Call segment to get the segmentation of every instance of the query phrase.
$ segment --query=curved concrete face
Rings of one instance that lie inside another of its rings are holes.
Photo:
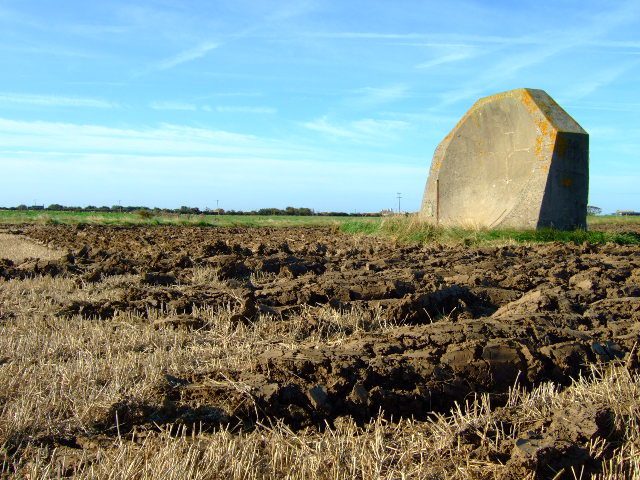
[[[517,89],[481,99],[469,110],[436,149],[423,199],[421,215],[437,224],[473,227],[506,228],[532,228],[551,227],[561,229],[586,228],[586,211],[588,191],[588,135],[544,90]]]

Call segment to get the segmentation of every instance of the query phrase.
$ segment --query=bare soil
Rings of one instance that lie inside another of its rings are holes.
[[[62,296],[51,300],[56,316],[107,321],[128,313],[153,323],[155,329],[199,331],[210,328],[199,312],[207,308],[229,310],[231,321],[244,326],[268,317],[275,338],[266,345],[242,368],[171,372],[150,403],[123,401],[113,405],[103,424],[95,422],[94,430],[112,433],[112,414],[118,413],[118,434],[163,424],[199,425],[204,430],[223,426],[247,430],[257,424],[285,423],[291,430],[337,428],[346,421],[363,425],[375,418],[427,420],[483,393],[490,393],[493,408],[504,409],[503,427],[509,429],[507,394],[515,385],[530,390],[548,381],[564,387],[596,365],[605,366],[623,362],[634,370],[640,360],[636,345],[640,336],[640,246],[551,244],[486,247],[396,245],[381,239],[340,235],[328,228],[246,229],[214,229],[165,227],[29,226],[10,232],[32,239],[48,250],[63,252],[59,259],[17,258],[0,260],[0,280],[13,281],[39,277],[71,278],[79,288],[124,277],[109,298],[86,300]],[[553,464],[558,469],[578,464],[597,472],[598,467],[585,444],[613,435],[611,412],[596,404],[580,406],[576,411],[558,411],[521,438],[504,442],[494,453],[496,462],[511,464],[514,477]],[[357,322],[341,327],[343,335],[333,341],[321,331],[332,328],[326,321],[327,312],[353,316]],[[297,326],[295,343],[279,341],[277,333],[289,329],[294,321]],[[11,313],[5,307],[0,320],[10,321]],[[198,272],[215,272],[214,276],[198,276]]]

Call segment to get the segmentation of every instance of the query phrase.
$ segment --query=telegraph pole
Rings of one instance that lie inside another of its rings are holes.
[[[397,194],[398,204],[398,214],[400,214],[401,210],[401,201],[402,195],[399,191]]]

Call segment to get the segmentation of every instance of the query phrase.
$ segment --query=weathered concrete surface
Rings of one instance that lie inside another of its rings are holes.
[[[544,91],[532,89],[517,89],[479,99],[439,145],[435,151],[423,199],[421,211],[422,216],[438,224],[497,228],[532,228],[551,227],[559,229],[586,228],[586,211],[588,192],[588,133]]]

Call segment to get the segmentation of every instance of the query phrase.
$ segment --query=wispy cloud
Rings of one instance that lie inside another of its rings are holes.
[[[145,73],[152,71],[160,71],[169,70],[185,63],[191,62],[205,56],[213,50],[253,35],[257,32],[272,27],[276,27],[283,22],[305,15],[316,8],[315,0],[299,0],[288,2],[284,2],[277,8],[267,7],[268,14],[232,33],[221,34],[221,40],[216,42],[209,40],[200,43],[173,56],[161,60],[150,66]],[[136,6],[128,6],[123,9],[126,16],[133,19],[138,24],[147,25],[149,16],[153,17],[156,24],[161,25],[160,29],[165,30],[173,34],[177,22],[175,16],[175,8],[168,12],[160,9]],[[254,5],[247,9],[248,16],[251,17]],[[184,22],[191,23],[192,19],[188,18]]]
[[[150,107],[155,110],[185,111],[194,111],[198,110],[198,106],[193,104],[181,102],[171,101],[156,101],[150,103]]]
[[[208,41],[199,44],[192,48],[183,51],[173,56],[163,59],[152,66],[152,70],[159,70],[159,71],[172,69],[182,64],[196,60],[205,56],[210,52],[220,46],[220,44]]]
[[[640,64],[640,60],[638,60],[618,65],[614,65],[613,67],[604,69],[596,72],[584,80],[571,85],[571,89],[565,94],[565,98],[572,100],[577,100],[588,96],[601,88],[614,82],[619,78]]]
[[[347,140],[362,143],[379,144],[397,139],[400,133],[411,125],[407,122],[396,120],[363,119],[342,124],[331,123],[326,116],[303,124],[304,127],[310,130],[315,131],[335,140]]]
[[[213,158],[221,155],[225,157],[242,156],[254,158],[273,158],[296,162],[303,158],[326,162],[328,157],[339,164],[343,161],[355,161],[352,152],[343,158],[339,152],[311,146],[306,142],[293,142],[289,139],[281,140],[223,130],[165,123],[153,127],[119,128],[97,125],[39,121],[22,121],[0,118],[0,159],[11,153],[18,151],[66,156],[96,154],[115,157],[119,155],[163,157],[169,156]],[[320,131],[340,137],[357,138],[389,136],[408,127],[409,123],[401,121],[365,119],[339,126],[332,126],[326,118],[304,125],[313,130]],[[368,152],[364,156],[368,163],[376,156],[376,152]],[[410,160],[410,156],[402,155],[405,162]],[[420,157],[415,163],[423,163]]]
[[[634,40],[598,40],[587,42],[587,45],[600,47],[607,48],[625,48],[640,49],[640,41]],[[630,53],[629,51],[625,53]]]
[[[475,49],[468,47],[456,47],[456,51],[452,51],[417,65],[416,68],[424,70],[443,65],[468,59],[474,56]]]
[[[205,104],[201,105],[193,103],[178,101],[154,101],[149,104],[150,108],[160,111],[197,111],[210,112],[227,113],[250,114],[273,114],[277,113],[277,109],[272,107],[264,106],[229,105],[217,106],[213,106]]]
[[[123,25],[90,24],[68,24],[66,25],[60,25],[58,28],[66,33],[68,33],[83,36],[94,37],[110,35],[121,35],[129,31],[130,27]]]
[[[205,95],[196,97],[199,100],[205,100],[218,98],[229,97],[259,97],[263,96],[263,93],[255,91],[229,91],[227,92],[222,92],[212,93]]]
[[[378,41],[393,45],[423,48],[438,48],[475,47],[481,45],[498,45],[502,46],[525,45],[534,45],[549,44],[550,40],[538,35],[515,35],[511,36],[446,33],[395,33],[373,32],[317,32],[306,35],[319,38],[351,40]]]
[[[220,198],[223,208],[255,209],[266,206],[302,205],[323,210],[344,210],[375,211],[387,207],[396,191],[417,191],[423,182],[424,168],[420,159],[393,155],[391,159],[374,149],[357,155],[297,143],[209,129],[166,124],[155,127],[127,129],[65,123],[16,121],[0,118],[0,171],[11,180],[1,192],[0,201],[11,204],[22,203],[36,192],[43,203],[112,204],[120,200],[125,204],[158,206],[186,204],[211,207],[211,198]],[[53,175],[60,180],[53,187],[49,180]],[[322,192],[316,198],[308,195],[313,191]],[[393,191],[386,197],[379,192]],[[417,208],[420,199],[416,196],[414,202]],[[360,129],[368,130],[364,121]],[[274,170],[281,173],[273,177]]]
[[[116,103],[110,102],[102,99],[82,97],[53,95],[25,94],[18,93],[2,92],[0,95],[0,103],[26,105],[44,107],[62,107],[95,108],[108,109],[118,107]]]
[[[167,124],[152,128],[123,129],[94,125],[81,125],[68,123],[19,121],[0,118],[0,152],[15,148],[67,153],[122,153],[142,155],[154,154],[159,155],[179,154],[183,155],[225,153],[226,154],[268,152],[273,146],[267,141],[260,141],[258,137],[219,130],[197,128],[179,125]],[[29,141],[26,147],[24,139],[25,134],[29,134]]]
[[[424,39],[427,35],[416,33],[392,33],[370,32],[355,32],[344,31],[340,32],[319,32],[307,33],[307,36],[320,38],[343,39],[359,39],[372,40],[370,39],[387,40],[392,39],[409,40],[413,39],[415,40]]]
[[[258,114],[273,114],[277,113],[277,109],[272,107],[258,106],[218,106],[213,108],[209,107],[211,110],[215,109],[215,111],[222,113],[235,113]]]
[[[531,34],[512,36],[445,33],[400,33],[370,32],[313,32],[304,35],[316,38],[355,40],[377,40],[402,46],[437,48],[442,47],[467,47],[488,44],[511,46],[516,45],[551,45],[556,41],[542,34]],[[584,46],[606,48],[625,48],[640,49],[640,42],[636,40],[607,40],[593,38],[584,42]]]
[[[459,101],[475,98],[493,89],[499,83],[510,80],[519,72],[523,69],[537,65],[552,56],[568,48],[560,43],[558,45],[548,48],[540,48],[527,52],[523,52],[513,53],[489,68],[465,85],[459,86],[454,90],[449,90],[441,95],[441,103],[440,107],[450,105]]]
[[[17,53],[38,55],[55,56],[77,58],[83,58],[87,59],[92,58],[97,58],[99,55],[65,47],[48,44],[49,45],[24,45],[0,44],[0,49],[4,51],[17,52]]]
[[[640,103],[634,102],[630,103],[606,102],[594,102],[580,101],[579,103],[573,104],[568,104],[566,108],[599,111],[616,112],[637,112],[640,108]]]
[[[640,13],[640,4],[634,1],[619,4],[618,8],[609,10],[593,16],[592,21],[573,28],[549,32],[540,32],[539,35],[545,38],[545,43],[539,44],[534,44],[529,48],[510,52],[493,65],[486,68],[470,82],[444,93],[440,107],[447,106],[459,101],[477,97],[492,90],[498,85],[507,83],[523,70],[540,64],[552,57],[579,48],[583,48],[601,41],[601,37],[610,31],[622,25],[635,21]]]
[[[441,113],[428,111],[406,112],[396,112],[390,111],[388,112],[381,112],[380,115],[384,117],[405,121],[414,126],[419,125],[429,125],[430,127],[442,125],[449,126],[456,123],[458,119],[457,117],[449,113]]]
[[[352,96],[347,100],[349,104],[364,107],[372,107],[396,101],[405,98],[409,96],[409,88],[403,84],[394,84],[389,86],[379,87],[365,87],[355,90]]]

